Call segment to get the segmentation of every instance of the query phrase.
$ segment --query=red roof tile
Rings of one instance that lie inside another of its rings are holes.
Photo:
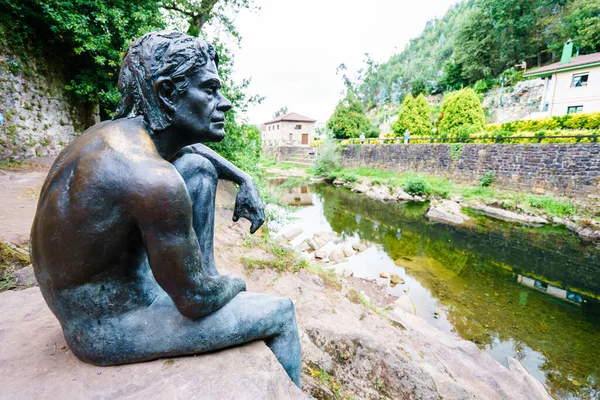
[[[303,122],[316,122],[316,120],[310,118],[293,112],[290,112],[290,113],[283,115],[277,117],[271,120],[264,123],[264,124],[268,124],[281,121]]]
[[[589,64],[596,63],[600,62],[600,52],[574,57],[571,59],[569,63],[562,64],[558,62],[525,72],[523,76],[535,75],[539,73],[546,72],[554,72],[569,68],[570,69],[573,67],[579,66],[584,67]]]

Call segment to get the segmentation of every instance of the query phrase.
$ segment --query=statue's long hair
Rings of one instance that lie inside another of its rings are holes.
[[[122,61],[118,84],[121,95],[121,99],[113,119],[139,116],[143,116],[146,122],[153,132],[159,132],[170,126],[173,117],[160,106],[155,88],[155,82],[162,77],[169,77],[175,84],[175,93],[181,93],[187,89],[189,75],[196,72],[212,60],[218,68],[218,57],[214,48],[204,40],[174,31],[160,31],[147,34],[138,39],[130,45]]]

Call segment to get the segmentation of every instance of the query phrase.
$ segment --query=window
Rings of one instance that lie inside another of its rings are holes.
[[[279,129],[279,123],[277,126],[277,129]]]
[[[584,111],[583,110],[583,106],[582,105],[578,106],[569,106],[567,109],[567,114],[575,113]]]
[[[302,125],[298,124],[299,125],[295,125],[295,130],[300,130],[302,129]]]
[[[585,72],[587,73],[575,74],[573,75],[571,84],[571,88],[578,87],[582,87],[587,86],[589,73]]]
[[[293,133],[289,133],[289,140],[293,140]]]

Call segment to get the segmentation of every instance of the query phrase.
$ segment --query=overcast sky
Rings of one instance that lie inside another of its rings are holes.
[[[350,0],[255,0],[261,8],[258,12],[243,11],[236,18],[236,25],[243,38],[239,49],[235,49],[235,78],[239,81],[243,78],[252,78],[249,92],[265,96],[265,100],[259,105],[251,108],[247,114],[248,122],[258,124],[270,119],[275,111],[285,105],[291,111],[325,122],[332,113],[340,98],[343,88],[341,76],[336,76],[336,68],[341,63],[345,63],[351,73],[362,67],[366,52],[377,62],[384,62],[393,54],[402,51],[407,42],[421,33],[427,21],[436,17],[441,17],[456,0],[421,0],[417,1],[385,0],[355,1]]]

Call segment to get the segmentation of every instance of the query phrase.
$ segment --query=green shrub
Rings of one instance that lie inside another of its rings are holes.
[[[411,176],[406,180],[402,186],[403,190],[407,193],[413,195],[419,195],[417,196],[427,195],[431,193],[431,189],[429,184],[423,177],[419,176]]]
[[[333,139],[327,138],[320,147],[313,168],[317,176],[329,177],[330,174],[340,169],[341,168],[340,157],[337,145]]]
[[[430,108],[429,104],[422,93],[416,99],[409,93],[404,99],[397,121],[392,126],[393,131],[396,136],[402,136],[407,129],[411,134],[424,136],[432,134],[432,128]]]
[[[495,179],[496,175],[493,171],[487,171],[480,179],[480,185],[483,187],[487,187],[491,186]]]
[[[464,137],[474,133],[480,132],[485,130],[485,115],[478,96],[471,88],[466,88],[458,91],[449,93],[445,95],[441,109],[439,128],[440,133],[452,136],[459,136]]]

